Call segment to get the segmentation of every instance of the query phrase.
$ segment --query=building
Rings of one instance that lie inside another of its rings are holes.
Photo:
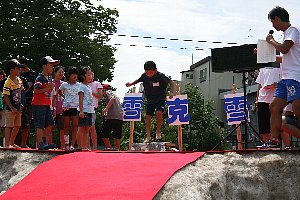
[[[232,92],[233,83],[235,83],[239,93],[243,93],[243,82],[242,84],[243,77],[243,73],[235,73],[231,71],[220,73],[216,73],[212,71],[212,66],[211,55],[205,58],[190,66],[189,70],[181,72],[181,92],[184,92],[184,87],[188,82],[195,86],[199,86],[200,89],[203,95],[206,100],[210,99],[213,100],[215,107],[215,114],[224,122],[226,122],[226,114],[224,110],[224,95]],[[253,126],[256,127],[257,121],[256,113],[254,109],[254,104],[258,85],[254,82],[257,76],[257,72],[245,73],[248,74],[247,83],[247,92],[248,100],[250,104],[251,111],[250,113]]]

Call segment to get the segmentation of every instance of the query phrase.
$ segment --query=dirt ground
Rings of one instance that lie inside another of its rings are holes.
[[[188,165],[174,174],[157,195],[154,199],[159,200],[191,200],[195,199],[199,200],[230,199],[247,199],[251,200],[256,199],[289,200],[296,200],[300,199],[300,181],[299,177],[300,171],[300,151],[264,151],[262,152],[256,152],[240,154],[235,153],[213,154],[207,154],[200,158],[195,162]],[[0,151],[0,192],[1,194],[21,180],[36,167],[43,162],[52,158],[56,155],[41,153],[26,153],[7,151]]]

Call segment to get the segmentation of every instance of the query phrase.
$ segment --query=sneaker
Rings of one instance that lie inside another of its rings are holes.
[[[271,139],[269,140],[262,145],[263,146],[258,146],[258,148],[266,149],[271,148],[280,148],[280,146],[278,140],[279,139]]]
[[[42,142],[40,142],[38,146],[38,150],[45,150],[45,149],[47,145],[46,143]]]
[[[71,145],[69,149],[69,150],[73,151],[74,149],[75,148]]]

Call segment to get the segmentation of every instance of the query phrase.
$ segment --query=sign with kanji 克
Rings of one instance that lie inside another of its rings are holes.
[[[190,119],[190,115],[188,113],[188,102],[187,95],[175,95],[171,100],[168,96],[166,103],[168,107],[168,118],[167,123],[168,121],[169,125],[174,125],[189,124]]]

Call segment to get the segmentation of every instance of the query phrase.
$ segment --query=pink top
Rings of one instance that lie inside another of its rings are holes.
[[[53,82],[55,86],[54,91],[54,95],[56,96],[55,100],[56,98],[56,114],[62,115],[63,111],[62,107],[64,99],[63,98],[63,97],[58,94],[59,87],[60,87],[63,82],[64,81],[58,80],[53,80]]]

